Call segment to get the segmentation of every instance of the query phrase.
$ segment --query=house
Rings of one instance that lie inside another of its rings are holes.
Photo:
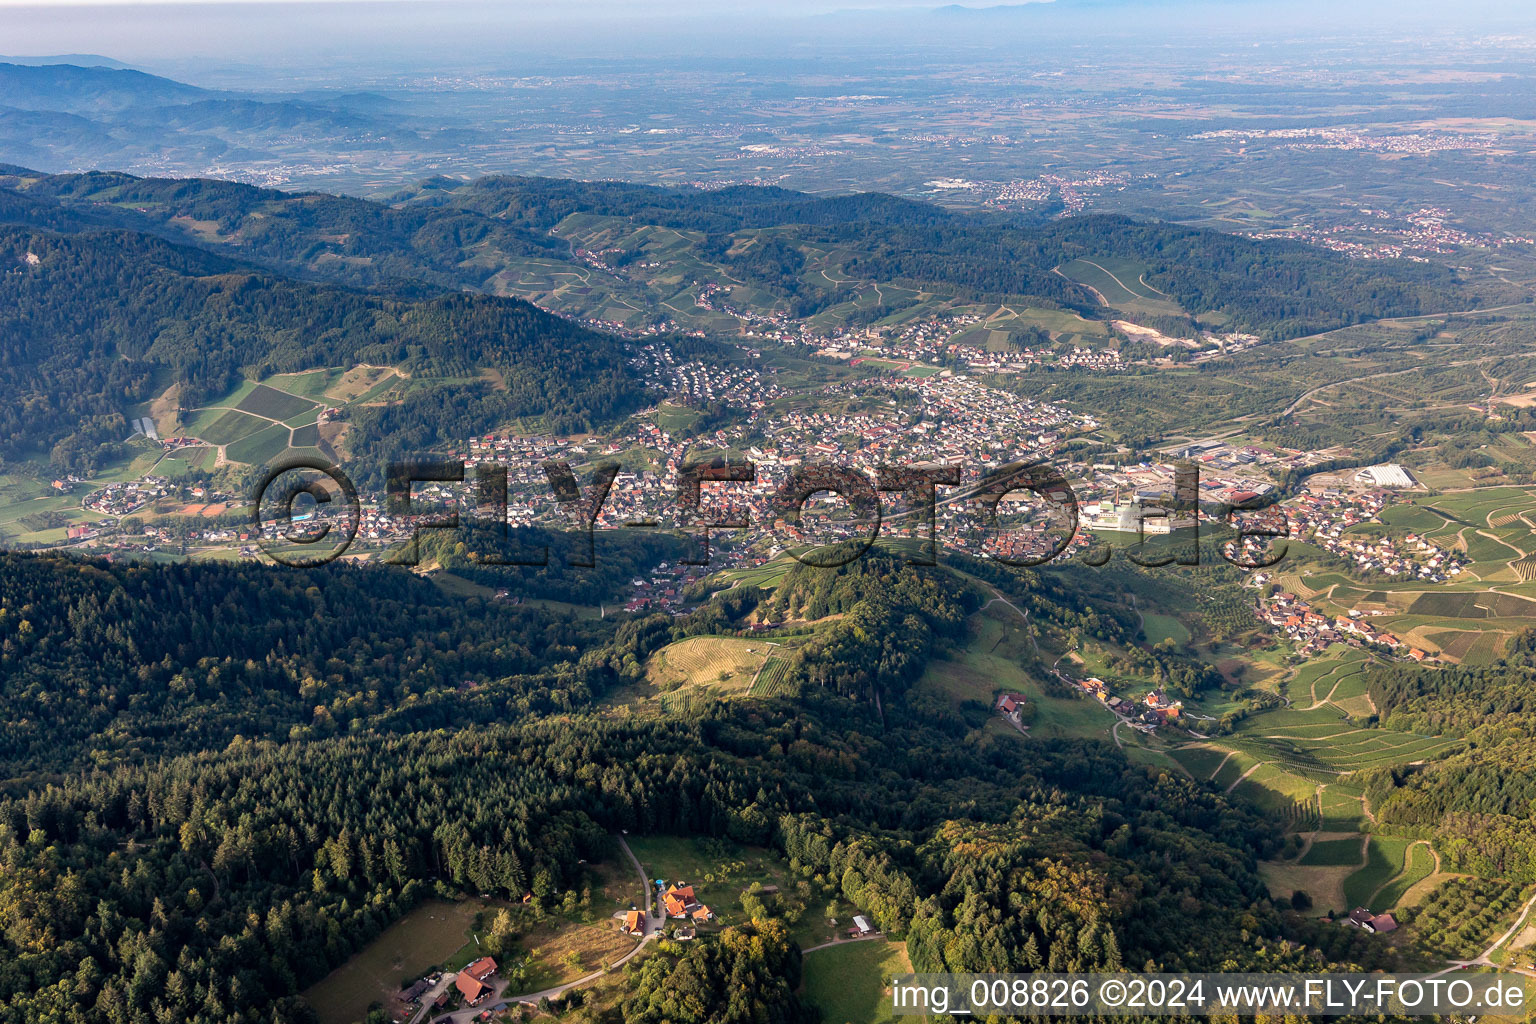
[[[495,960],[490,957],[484,957],[468,965],[460,974],[466,974],[478,981],[482,982],[496,973],[498,966]]]
[[[477,1004],[491,993],[491,989],[482,982],[470,976],[467,970],[456,975],[455,986],[462,995],[466,1004],[472,1006]]]
[[[689,885],[673,885],[663,896],[662,902],[668,918],[684,918],[694,914],[700,905],[697,901],[693,887]]]
[[[692,941],[696,936],[696,930],[692,927],[679,927],[674,933],[673,938],[677,941]]]
[[[699,905],[691,911],[691,917],[697,923],[703,923],[712,920],[714,915],[707,905]]]
[[[860,935],[866,935],[871,934],[875,931],[866,918],[862,915],[855,915],[853,919],[854,926],[853,933]]]
[[[626,914],[621,931],[627,934],[644,935],[644,927],[643,912],[633,909]]]
[[[1351,912],[1347,920],[1352,924],[1373,933],[1379,934],[1393,931],[1399,926],[1395,918],[1391,913],[1375,914],[1368,909],[1360,906]]]

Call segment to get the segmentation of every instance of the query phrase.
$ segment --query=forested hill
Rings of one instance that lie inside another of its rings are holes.
[[[0,779],[221,747],[239,735],[251,739],[308,739],[366,727],[391,730],[584,707],[603,686],[603,669],[578,665],[580,654],[607,641],[612,627],[529,606],[448,597],[435,585],[402,569],[337,565],[315,570],[215,564],[137,566],[0,552]]]
[[[35,205],[69,211],[90,223],[159,233],[178,241],[203,246],[273,267],[300,268],[348,285],[399,290],[403,283],[427,283],[442,287],[478,286],[485,276],[481,268],[461,266],[477,249],[487,248],[504,255],[566,256],[570,247],[544,230],[533,231],[521,224],[429,204],[390,205],[323,193],[290,193],[222,180],[141,178],[114,172],[39,176],[19,168],[0,168],[0,223],[8,219],[5,197],[26,197]],[[335,257],[317,266],[314,258],[323,253]]]
[[[721,704],[697,719],[620,719],[584,716],[397,737],[356,736],[303,744],[238,743],[219,753],[79,777],[0,805],[0,1022],[68,1021],[83,1024],[310,1022],[313,1015],[295,996],[433,890],[431,878],[463,891],[551,900],[574,882],[580,860],[614,853],[608,834],[619,831],[717,836],[776,847],[830,882],[890,934],[906,938],[917,970],[1110,970],[1153,962],[1170,970],[1300,968],[1314,953],[1282,940],[1288,926],[1253,867],[1279,840],[1263,819],[1184,777],[1134,765],[1107,744],[978,742],[955,712],[939,706],[893,713],[886,735],[849,703],[823,697],[790,705]],[[809,1021],[793,995],[796,958],[772,921],[743,926],[778,938],[738,950],[726,934],[711,954],[660,955],[632,970],[626,1004],[611,1024]]]
[[[434,178],[384,204],[312,193],[293,195],[224,181],[141,179],[122,174],[39,175],[13,168],[0,176],[0,187],[106,224],[149,230],[254,260],[371,288],[407,280],[484,289],[499,266],[526,257],[567,260],[584,278],[588,271],[557,232],[572,215],[675,230],[692,246],[691,256],[719,269],[720,275],[759,287],[806,315],[846,299],[843,289],[805,280],[808,253],[836,251],[848,280],[904,284],[956,297],[1015,301],[1026,298],[1096,316],[1108,314],[1091,292],[1055,271],[1079,257],[1129,259],[1147,267],[1146,280],[1192,314],[1219,313],[1229,327],[1273,338],[1293,337],[1375,318],[1439,312],[1521,299],[1494,281],[1471,287],[1447,267],[1401,260],[1358,261],[1301,243],[1253,240],[1213,231],[1111,215],[1088,215],[1048,221],[1016,214],[955,212],[927,203],[880,194],[816,197],[776,188],[738,187],[714,191],[526,177],[493,177],[470,182]]]
[[[1432,763],[1367,772],[1368,794],[1379,819],[1397,829],[1433,838],[1449,870],[1528,883],[1536,880],[1536,676],[1536,631],[1528,630],[1513,638],[1505,657],[1488,666],[1458,666],[1433,670],[1396,666],[1379,666],[1369,674],[1369,693],[1384,725],[1397,730],[1463,737],[1464,748]]]
[[[462,294],[397,298],[287,279],[196,248],[174,245],[153,236],[114,229],[62,234],[30,227],[0,225],[0,363],[6,370],[0,397],[0,456],[50,455],[61,469],[90,469],[101,457],[101,448],[128,435],[123,409],[180,383],[182,406],[193,407],[223,395],[244,377],[362,363],[398,366],[411,375],[461,380],[432,394],[435,416],[398,425],[416,430],[415,442],[483,432],[518,416],[545,416],[553,429],[577,429],[630,410],[644,400],[618,339],[582,328],[517,300]],[[498,386],[472,383],[486,369],[498,371]]]

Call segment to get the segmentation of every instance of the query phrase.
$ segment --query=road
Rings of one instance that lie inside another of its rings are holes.
[[[836,939],[810,947],[802,950],[802,955],[812,952],[836,946],[841,946],[851,943],[885,938],[883,932],[876,931],[869,934],[853,938]]]
[[[1525,903],[1520,914],[1510,928],[1495,940],[1476,959],[1468,961],[1455,961],[1431,977],[1436,977],[1469,967],[1495,966],[1491,958],[1494,953],[1506,942],[1520,931],[1536,904],[1536,894]],[[1522,974],[1529,977],[1536,977],[1536,972],[1511,964],[1497,969]]]
[[[641,880],[645,903],[643,919],[645,934],[632,950],[611,963],[609,967],[560,985],[525,994],[507,994],[508,979],[494,978],[491,982],[492,994],[476,1006],[462,1009],[433,1018],[433,1024],[466,1024],[486,1008],[503,1001],[538,1003],[542,998],[556,999],[572,989],[592,983],[637,956],[648,944],[661,935],[664,921],[653,921],[651,914],[653,901],[650,881],[637,857],[622,836],[617,837],[620,845]],[[428,1018],[431,1002],[454,981],[456,974],[447,974],[423,998],[423,1008],[411,1019],[411,1024],[416,1024]]]

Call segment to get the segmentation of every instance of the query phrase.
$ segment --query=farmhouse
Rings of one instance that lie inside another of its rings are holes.
[[[468,965],[461,974],[466,974],[478,981],[482,982],[496,973],[498,966],[495,960],[490,957],[484,957]]]
[[[482,982],[472,977],[465,971],[458,974],[455,980],[455,986],[462,995],[466,1004],[471,1006],[476,1005],[490,993],[491,989]]]
[[[699,903],[692,886],[674,884],[663,896],[663,906],[669,918],[691,918],[697,922],[711,920],[713,915],[709,908]]]
[[[1360,907],[1351,912],[1348,919],[1350,923],[1370,932],[1378,934],[1394,931],[1398,926],[1395,917],[1390,913],[1375,914],[1366,908]]]
[[[638,935],[644,935],[644,927],[643,912],[638,910],[632,910],[625,915],[624,924],[620,930],[627,934]]]

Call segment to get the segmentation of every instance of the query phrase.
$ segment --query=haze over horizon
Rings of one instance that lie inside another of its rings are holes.
[[[94,53],[152,70],[188,74],[220,64],[275,67],[384,60],[427,66],[492,63],[508,57],[753,58],[777,53],[894,47],[996,51],[1007,47],[1036,49],[1048,39],[1145,41],[1149,46],[1193,36],[1206,40],[1235,37],[1258,43],[1340,35],[1420,35],[1441,29],[1536,36],[1536,20],[1526,4],[1504,0],[1450,6],[1432,0],[1340,6],[1311,0],[1274,4],[1248,0],[1036,0],[1032,3],[947,5],[917,0],[790,0],[774,4],[742,0],[722,5],[693,2],[624,4],[603,0],[563,6],[558,10],[522,0],[509,3],[446,0],[422,5],[389,0],[262,0],[179,0],[150,4],[127,0],[87,3],[65,0],[42,4],[0,0],[8,25],[1,51],[20,57]]]

